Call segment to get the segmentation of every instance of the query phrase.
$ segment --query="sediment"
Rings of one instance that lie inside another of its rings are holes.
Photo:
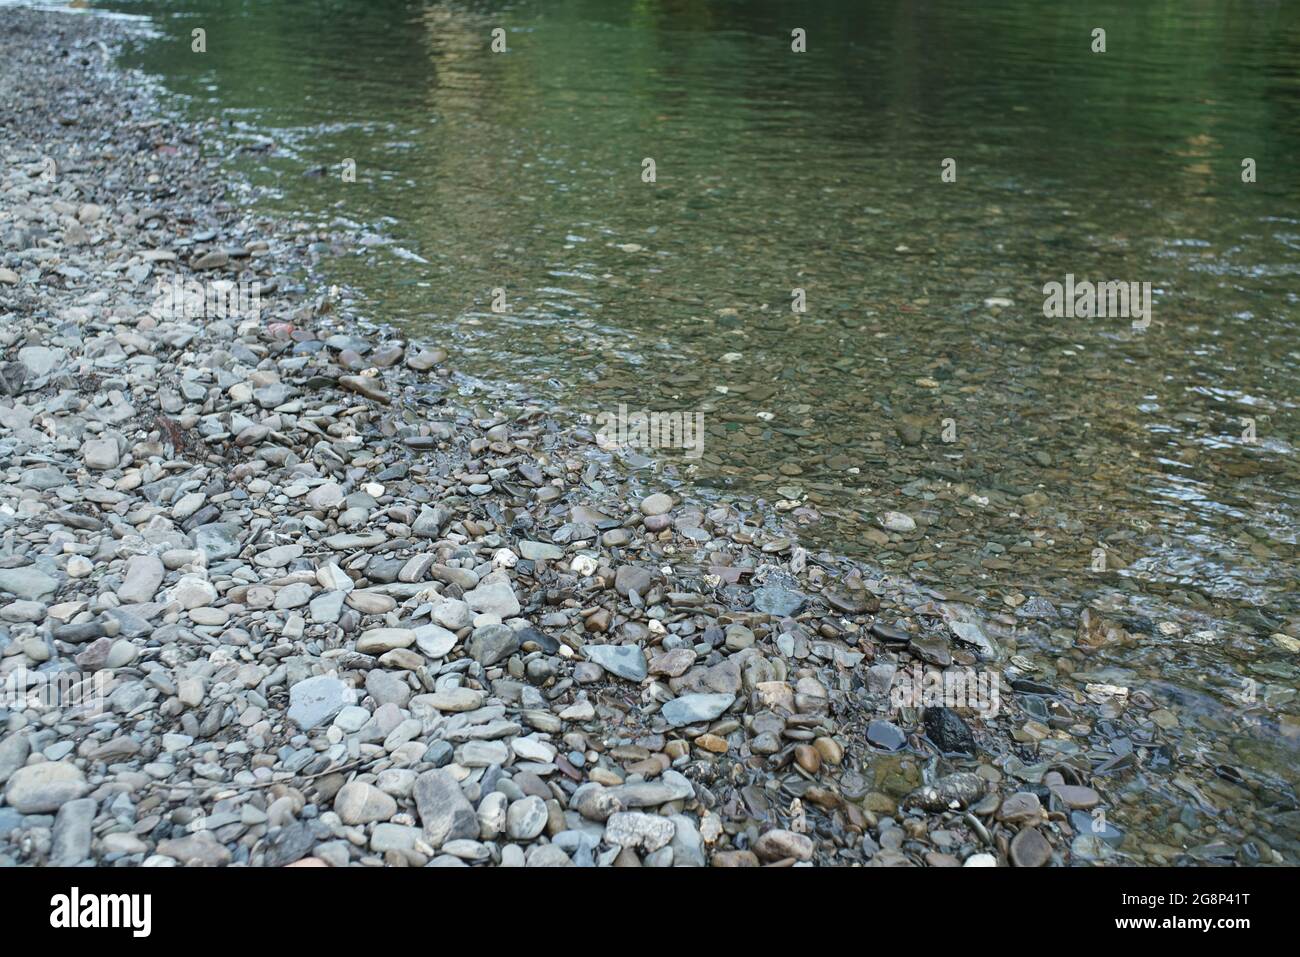
[[[149,84],[111,64],[122,26],[96,19],[5,8],[0,40],[0,670],[0,864],[446,866],[1057,865],[1119,857],[1120,832],[1091,826],[1110,799],[1095,770],[1131,782],[1134,750],[1107,755],[1088,742],[1096,708],[1142,740],[1152,706],[1117,707],[1116,690],[1049,687],[1010,659],[1005,641],[1055,610],[1028,607],[998,623],[979,622],[941,594],[805,548],[736,509],[633,488],[592,434],[540,409],[508,409],[461,395],[447,350],[369,322],[308,276],[328,234],[264,217],[231,199],[230,177],[202,155],[203,129],[167,114]],[[257,286],[257,314],[189,315],[166,293],[178,281],[221,293]],[[987,709],[899,696],[946,673],[991,679]],[[1082,636],[1114,637],[1103,622]]]

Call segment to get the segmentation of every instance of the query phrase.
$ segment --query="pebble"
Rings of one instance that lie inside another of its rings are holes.
[[[609,672],[630,681],[639,682],[647,677],[648,667],[644,653],[639,647],[627,645],[600,645],[588,644],[583,649],[588,658]]]
[[[1010,846],[1010,856],[1012,863],[1019,867],[1041,867],[1049,863],[1052,853],[1052,847],[1036,827],[1025,827],[1020,830],[1012,840]]]

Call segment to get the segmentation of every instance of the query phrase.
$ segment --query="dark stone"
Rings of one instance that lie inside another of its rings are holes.
[[[877,622],[871,626],[871,632],[873,636],[887,642],[900,644],[909,642],[912,637],[910,633],[900,628]]]
[[[315,836],[310,826],[305,823],[299,822],[281,828],[268,840],[265,850],[264,865],[270,867],[282,867],[300,860],[308,855],[315,843]]]
[[[73,644],[82,644],[105,636],[106,632],[102,623],[95,621],[90,622],[68,624],[57,627],[53,631],[53,637],[57,640]]]
[[[424,761],[430,763],[436,768],[445,767],[451,760],[454,754],[453,746],[448,741],[438,740],[429,746],[424,756]]]
[[[949,667],[953,661],[950,648],[947,641],[941,638],[932,636],[921,636],[912,639],[909,645],[911,653],[931,664],[941,667]]]
[[[940,706],[925,709],[924,725],[927,736],[944,754],[975,754],[975,744],[973,734],[963,719],[951,708]]]
[[[520,640],[521,644],[534,643],[546,654],[554,654],[559,651],[560,643],[554,638],[531,626],[527,626],[515,633]]]
[[[471,657],[485,667],[490,667],[518,651],[520,646],[520,637],[511,627],[501,624],[488,624],[475,631],[468,645],[468,650]]]

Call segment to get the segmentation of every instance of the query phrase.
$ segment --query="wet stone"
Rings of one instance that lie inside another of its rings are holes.
[[[906,734],[899,728],[890,722],[882,720],[875,720],[869,723],[867,731],[867,739],[873,746],[888,751],[896,751],[906,746]]]
[[[1019,867],[1042,867],[1050,862],[1052,853],[1051,845],[1036,827],[1025,827],[1012,840],[1010,846],[1010,855],[1012,863]]]
[[[943,752],[949,754],[973,754],[975,750],[974,738],[970,729],[962,718],[952,709],[941,706],[926,708],[924,719],[924,725],[927,736]]]

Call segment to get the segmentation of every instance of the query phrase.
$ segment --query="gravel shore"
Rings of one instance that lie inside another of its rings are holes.
[[[1101,684],[1045,685],[1013,654],[1016,633],[1058,615],[1042,601],[985,619],[970,604],[802,547],[729,506],[706,507],[629,484],[591,434],[538,409],[505,411],[460,394],[446,351],[361,322],[305,277],[326,236],[256,216],[229,199],[229,180],[199,155],[202,132],[167,117],[147,85],[111,66],[116,24],[96,19],[5,8],[0,39],[0,759],[0,864],[394,866],[1058,865],[1118,858],[1123,835],[1094,811],[1111,801],[1095,772],[1127,786],[1160,731],[1151,702]],[[993,708],[933,705],[898,695],[941,674],[985,677]],[[257,303],[244,314],[211,315],[211,297],[256,288]],[[1080,645],[1126,639],[1118,626],[1089,617],[1079,626]],[[1098,714],[1133,746],[1106,756],[1093,736]],[[169,290],[198,290],[208,315],[186,315]],[[908,515],[888,514],[881,534],[907,531]]]

